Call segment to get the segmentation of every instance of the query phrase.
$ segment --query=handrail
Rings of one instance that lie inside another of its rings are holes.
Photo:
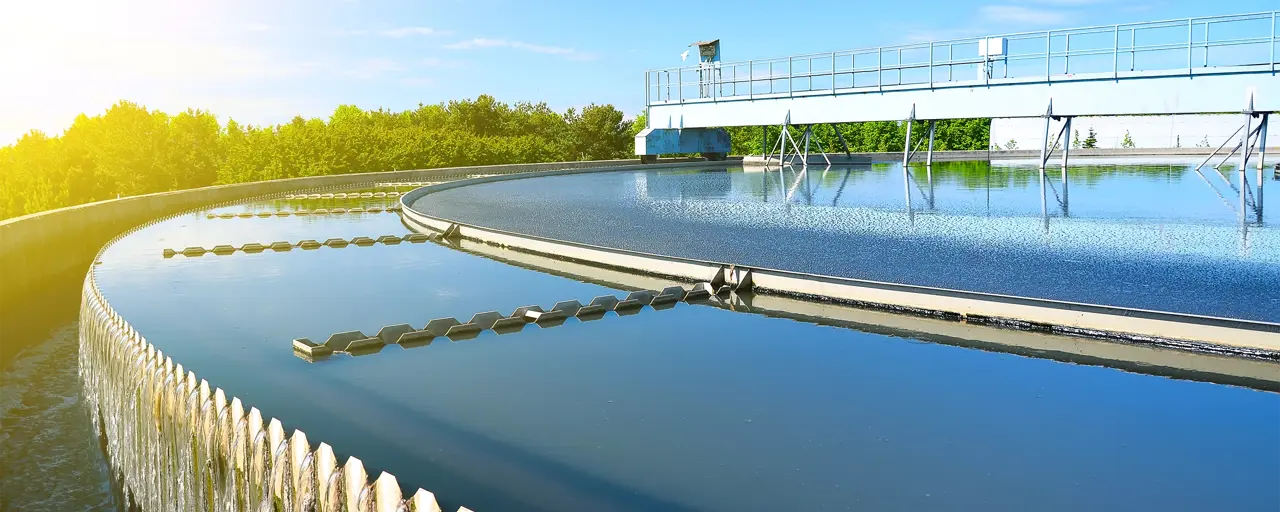
[[[843,90],[901,85],[922,85],[926,88],[953,86],[957,82],[999,83],[1004,80],[1034,78],[1052,82],[1057,77],[1103,72],[1117,79],[1126,78],[1126,74],[1159,72],[1192,75],[1226,72],[1224,66],[1260,68],[1246,71],[1274,73],[1277,67],[1277,21],[1280,11],[1261,12],[1046,30],[816,53],[648,70],[656,78],[646,84],[646,105],[737,99],[777,93],[772,84],[786,79],[785,93],[825,91],[833,95]],[[1209,60],[1210,49],[1270,44],[1256,57],[1248,55],[1247,63],[1215,64]],[[1003,56],[956,57],[957,46],[973,48],[980,41],[1003,37],[1007,46]],[[1234,27],[1214,32],[1230,37],[1217,40],[1209,39],[1210,25],[1258,21],[1258,26]],[[955,67],[976,67],[977,77],[955,72]],[[1098,58],[1110,54],[1113,58],[1109,71]],[[1115,35],[1082,42],[1081,36],[1101,36]],[[786,70],[774,70],[772,65],[786,62]],[[756,91],[760,83],[770,83],[768,90]],[[1155,59],[1139,63],[1139,57],[1148,58],[1155,52]],[[1043,62],[1038,71],[1032,61]],[[1184,52],[1185,58],[1179,58],[1173,52]],[[697,87],[686,95],[685,87]],[[877,77],[863,83],[865,76]],[[756,66],[768,66],[757,73]]]

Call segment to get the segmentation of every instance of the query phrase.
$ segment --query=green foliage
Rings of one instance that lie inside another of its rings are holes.
[[[1121,143],[1121,148],[1134,148],[1135,144],[1131,137],[1130,133],[1127,129]]]
[[[1082,147],[1085,148],[1097,148],[1097,142],[1096,133],[1094,129],[1090,127],[1087,133],[1087,137],[1084,139]]]
[[[504,104],[485,94],[476,98],[419,107],[410,111],[364,110],[348,104],[337,107],[327,120],[297,118],[278,126],[248,126],[229,119],[224,126],[209,112],[191,110],[172,116],[123,100],[97,116],[80,115],[60,137],[51,137],[34,130],[12,145],[0,147],[0,219],[54,208],[124,196],[229,183],[307,176],[455,166],[631,157],[634,125],[611,105],[594,105],[560,114],[541,103]]]
[[[1081,143],[1078,130],[1073,130],[1073,135],[1071,144],[1071,148],[1076,149],[1081,148]]]
[[[814,137],[828,153],[843,152],[837,127],[851,152],[902,152],[906,138],[906,123],[889,121],[884,122],[846,123],[834,125],[817,125],[813,127]],[[990,119],[959,119],[936,121],[934,150],[986,150],[989,143]],[[768,154],[777,147],[781,129],[779,125],[728,128],[732,143],[731,155]],[[927,122],[915,122],[912,128],[913,142],[927,139]],[[803,127],[791,126],[789,130],[792,137],[800,141],[804,131]],[[769,147],[762,146],[766,133]]]

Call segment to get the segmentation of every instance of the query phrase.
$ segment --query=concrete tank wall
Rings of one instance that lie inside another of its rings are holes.
[[[1090,128],[1095,130],[1098,148],[1121,148],[1127,131],[1135,148],[1204,148],[1205,153],[1211,151],[1229,138],[1244,122],[1244,114],[1204,114],[1200,115],[1116,116],[1110,117],[1078,117],[1073,120],[1072,128],[1082,142],[1087,136]],[[990,141],[1002,150],[1009,150],[1009,141],[1014,141],[1016,150],[1038,150],[1044,139],[1044,120],[1040,118],[992,118]],[[1280,130],[1272,126],[1267,135],[1268,161],[1273,161],[1276,150],[1280,150]],[[1052,141],[1061,127],[1061,122],[1053,122],[1049,137]],[[1222,154],[1229,152],[1239,138],[1237,133]],[[1073,135],[1067,133],[1066,144],[1071,144]],[[1255,129],[1261,120],[1255,118],[1252,124]]]
[[[206,510],[216,506],[228,510],[309,510],[319,505],[322,510],[441,511],[432,493],[420,489],[406,498],[394,476],[383,473],[372,481],[358,458],[351,457],[341,465],[328,445],[311,446],[300,430],[287,435],[281,422],[249,408],[166,357],[112,309],[100,293],[90,264],[110,243],[163,218],[199,208],[257,197],[279,196],[289,191],[341,187],[390,181],[441,180],[473,174],[506,174],[545,170],[637,165],[635,160],[485,166],[314,177],[209,187],[111,200],[59,209],[0,221],[0,305],[6,337],[0,348],[0,369],[25,343],[12,337],[10,322],[24,322],[17,311],[41,308],[40,302],[76,292],[65,285],[67,275],[82,275],[79,322],[79,361],[85,398],[93,410],[96,427],[106,440],[106,449],[116,481],[121,483],[132,502],[146,510]],[[57,283],[58,290],[44,290]]]
[[[502,174],[540,170],[635,164],[634,160],[501,165],[424,170],[413,170],[297,178],[260,182],[215,186],[116,199],[58,209],[0,221],[0,300],[0,310],[45,280],[73,269],[84,269],[90,258],[109,238],[131,227],[155,218],[202,206],[301,189],[342,186],[379,181],[417,181],[476,173]]]

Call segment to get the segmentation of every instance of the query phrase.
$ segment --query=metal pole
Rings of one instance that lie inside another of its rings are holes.
[[[837,124],[830,124],[836,132],[839,140],[841,144],[842,148],[845,153],[847,157],[851,157],[850,150],[842,134],[842,132],[839,128]]]
[[[1242,126],[1225,139],[1223,143],[1208,156],[1202,163],[1198,165],[1195,169],[1198,170],[1206,164],[1228,143],[1235,137],[1235,135],[1244,127]],[[1217,168],[1215,165],[1215,169]]]
[[[793,79],[792,62],[792,57],[788,57],[788,68],[787,91],[789,96],[793,95],[792,94],[792,83]]]
[[[933,42],[930,42],[929,47],[929,63],[928,67],[929,77],[929,85],[932,90],[933,86],[933,55],[934,49]]]
[[[1188,20],[1188,46],[1187,44],[1188,51],[1187,55],[1188,71],[1189,77],[1192,73],[1192,66],[1193,68],[1192,59],[1193,59],[1192,50],[1194,37],[1193,36],[1193,22],[1190,17]]]
[[[768,147],[767,126],[762,125],[761,130],[762,135],[761,144],[762,154],[765,158],[765,164],[768,165],[768,156],[767,152],[769,151]]]
[[[1118,78],[1118,50],[1119,48],[1118,43],[1119,39],[1118,30],[1118,25],[1115,25],[1114,30],[1113,57],[1113,79]]]
[[[929,137],[927,153],[926,164],[927,168],[932,166],[932,156],[934,144],[936,120],[929,120]]]
[[[835,75],[836,67],[836,61],[835,52],[831,52],[831,81],[832,79],[831,89],[834,96],[836,89]]]
[[[1070,33],[1067,33],[1065,37],[1064,60],[1064,74],[1069,75],[1069,63],[1070,41]]]
[[[1262,223],[1263,205],[1263,184],[1265,183],[1264,172],[1267,130],[1269,123],[1269,113],[1263,113],[1259,133],[1258,144],[1259,150],[1257,170],[1256,183],[1257,190],[1254,198],[1257,222]]]
[[[1046,81],[1050,81],[1051,72],[1050,68],[1051,60],[1051,44],[1052,30],[1046,32]]]
[[[749,99],[753,99],[754,93],[754,61],[748,61],[749,71],[749,83],[748,87]]]
[[[678,81],[677,91],[678,93],[678,100],[681,104],[683,102],[682,89],[683,69],[677,69]]]
[[[882,58],[883,58],[882,53],[883,48],[878,46],[877,63],[877,88],[882,91],[882,71],[883,73]]]
[[[803,135],[804,139],[803,161],[803,165],[807,168],[807,164],[809,152],[810,142],[812,135],[812,125],[807,126]]]
[[[1206,67],[1208,66],[1209,38],[1209,31],[1210,23],[1206,21],[1204,25],[1204,45],[1203,66]]]
[[[906,135],[905,140],[903,156],[903,163],[904,171],[908,165],[911,147],[910,146],[912,131],[912,125],[915,115],[915,109],[913,105],[911,114],[907,121]]]
[[[1042,140],[1042,144],[1039,169],[1042,180],[1044,174],[1045,166],[1048,155],[1047,150],[1050,143],[1048,136],[1050,130],[1051,116],[1052,110],[1050,104],[1049,112],[1046,113],[1044,127],[1044,137]]]
[[[1069,201],[1068,197],[1068,164],[1072,121],[1073,117],[1067,117],[1064,130],[1068,139],[1063,144],[1063,149],[1061,171],[1062,197],[1062,203],[1064,218],[1067,214]]]
[[[1243,132],[1241,138],[1241,156],[1238,174],[1240,181],[1240,200],[1239,204],[1240,218],[1243,223],[1246,219],[1246,194],[1247,190],[1246,177],[1246,168],[1250,146],[1249,141],[1251,129],[1252,113],[1252,103],[1251,101],[1249,107],[1245,114],[1246,118]]]

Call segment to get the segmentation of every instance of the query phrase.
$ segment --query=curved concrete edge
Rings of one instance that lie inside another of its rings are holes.
[[[80,334],[80,365],[86,399],[97,414],[93,415],[117,474],[132,501],[158,509],[173,505],[181,492],[186,503],[212,508],[212,496],[203,493],[205,481],[229,485],[223,492],[237,492],[243,500],[256,496],[279,503],[299,503],[312,498],[326,510],[361,510],[368,504],[377,510],[441,511],[432,493],[420,489],[405,500],[394,477],[384,473],[371,484],[360,460],[351,456],[341,468],[327,443],[313,450],[301,430],[286,438],[280,420],[263,421],[262,413],[198,379],[147,341],[112,308],[97,286],[95,267],[89,263],[81,295]],[[389,175],[442,177],[490,172],[524,172],[537,169],[600,166],[600,161],[565,164],[540,164],[446,169],[306,178],[164,193],[76,206],[0,222],[0,266],[5,272],[2,295],[13,298],[50,276],[60,275],[70,267],[98,260],[106,249],[122,238],[168,218],[250,199],[278,197],[286,190],[351,187]],[[173,432],[193,432],[194,445],[206,451],[198,454],[165,452],[164,447],[174,445]],[[329,347],[300,338],[293,343],[298,353],[323,357]],[[165,467],[175,470],[157,481],[141,464],[127,464],[143,460],[166,461]],[[64,260],[49,262],[50,246],[74,241],[72,250],[62,252]],[[348,342],[381,348],[382,338]],[[248,244],[240,250],[260,252],[268,248],[260,244]],[[87,217],[87,222],[73,222],[77,217]],[[146,392],[136,393],[140,384]]]
[[[613,168],[642,165],[637,159],[621,160],[536,163],[421,169],[294,178],[223,185],[126,197],[78,205],[1,220],[0,227],[0,311],[8,310],[10,305],[24,300],[28,293],[53,279],[68,276],[85,268],[101,247],[116,234],[154,219],[198,209],[229,205],[255,197],[280,197],[306,189],[319,198],[319,192],[382,182],[436,182],[472,175],[494,175],[562,169],[577,169],[607,166]],[[317,209],[307,214],[327,214],[329,210]],[[236,218],[234,214],[221,214],[218,218]]]
[[[415,211],[411,205],[425,195],[454,188],[505,180],[631,169],[603,168],[588,170],[550,171],[462,180],[419,188],[401,196],[401,219],[410,229],[439,231],[451,236],[589,264],[688,281],[710,281],[718,287],[748,285],[765,292],[832,300],[860,306],[999,325],[1108,338],[1252,357],[1280,359],[1280,324],[981,293],[826,276],[764,268],[749,268],[723,263],[643,253],[534,236],[461,223]]]
[[[896,337],[908,337],[936,343],[1073,363],[1107,367],[1137,373],[1240,386],[1280,393],[1280,365],[1273,361],[1194,351],[1172,350],[1146,343],[1099,342],[1089,338],[1018,329],[1009,329],[926,316],[911,315],[783,295],[753,294],[735,294],[722,298],[709,297],[709,288],[696,285],[688,292],[687,301],[691,304],[846,328]],[[460,240],[456,249],[527,269],[623,290],[656,289],[672,282],[668,279],[629,271],[607,268],[470,240]]]

